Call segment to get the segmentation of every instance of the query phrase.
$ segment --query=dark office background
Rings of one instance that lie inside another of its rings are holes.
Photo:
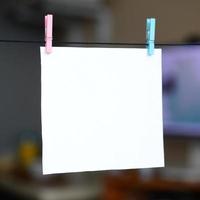
[[[166,167],[162,169],[130,170],[126,171],[98,172],[43,176],[41,170],[41,114],[40,102],[41,86],[40,57],[39,46],[44,44],[44,15],[50,13],[54,15],[54,28],[53,41],[61,46],[68,45],[60,42],[93,42],[104,43],[108,42],[117,43],[145,43],[146,31],[146,17],[153,17],[157,18],[156,35],[156,43],[194,43],[200,41],[200,1],[196,0],[191,1],[183,0],[166,1],[154,0],[149,1],[141,0],[31,0],[14,0],[10,1],[0,0],[0,199],[53,199],[57,200],[86,199],[124,200],[129,199],[166,199],[198,199],[200,191],[200,131],[196,130],[195,134],[189,129],[186,134],[183,127],[177,135],[173,130],[169,133],[165,132],[165,151]],[[181,60],[180,52],[193,52],[193,46],[186,50],[170,47],[163,47],[163,53],[174,58],[177,54]],[[165,89],[173,88],[175,81],[169,75]],[[200,50],[196,48],[195,54],[200,54]],[[188,76],[188,83],[193,80]],[[192,54],[184,53],[185,57]],[[200,73],[200,60],[199,62],[199,75]],[[17,42],[18,41],[30,41],[28,42]],[[16,42],[7,42],[11,40]]]

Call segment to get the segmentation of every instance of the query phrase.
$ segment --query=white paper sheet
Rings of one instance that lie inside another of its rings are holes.
[[[88,171],[139,168],[164,167],[162,108],[162,89],[161,66],[161,50],[156,48],[154,56],[147,56],[147,49],[121,48],[90,48],[68,47],[54,47],[53,52],[49,55],[45,53],[45,49],[41,47],[42,89],[42,128],[43,150],[43,174]]]

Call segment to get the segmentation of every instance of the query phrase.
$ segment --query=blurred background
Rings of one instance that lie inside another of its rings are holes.
[[[200,15],[200,1],[196,0],[191,1],[183,0],[166,1],[154,0],[149,1],[143,0],[18,0],[0,0],[0,123],[0,199],[7,199],[68,200],[90,200],[94,199],[115,200],[171,200],[178,199],[183,200],[200,199],[200,71],[200,46],[196,45],[180,46],[162,46],[163,50],[163,106],[166,167],[161,169],[148,169],[65,174],[43,176],[41,169],[41,135],[40,80],[41,82],[39,43],[5,42],[1,40],[44,41],[44,15],[50,13],[54,14],[54,42],[96,42],[103,43],[107,42],[118,43],[145,43],[146,31],[146,17],[153,17],[157,18],[156,37],[156,43],[182,43],[195,44],[200,42],[200,27],[199,23]]]

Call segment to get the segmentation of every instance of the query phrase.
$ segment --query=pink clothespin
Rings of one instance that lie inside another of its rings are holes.
[[[52,45],[53,33],[52,35],[53,27],[53,15],[49,14],[45,16],[45,41],[46,53],[51,53],[52,51]]]

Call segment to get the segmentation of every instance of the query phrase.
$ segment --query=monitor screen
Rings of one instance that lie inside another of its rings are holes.
[[[192,45],[194,46],[169,47],[163,48],[163,55],[162,59],[163,65],[163,107],[164,131],[166,135],[195,136],[200,136],[200,46]]]

